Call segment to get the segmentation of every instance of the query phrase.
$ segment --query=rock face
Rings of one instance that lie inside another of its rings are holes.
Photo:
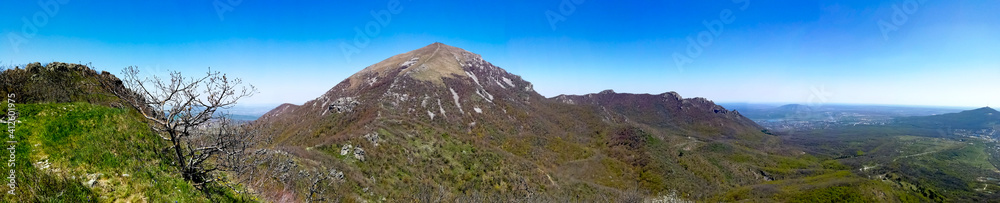
[[[345,97],[343,98],[339,98],[334,101],[329,107],[328,111],[335,111],[338,113],[350,112],[353,111],[354,107],[361,104],[352,97]]]

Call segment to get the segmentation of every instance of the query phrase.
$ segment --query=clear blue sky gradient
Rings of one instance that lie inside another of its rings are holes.
[[[660,93],[675,90],[685,97],[704,97],[720,102],[767,102],[808,104],[841,103],[922,105],[980,107],[989,104],[1000,105],[1000,1],[943,0],[847,1],[791,0],[769,1],[694,0],[640,1],[576,0],[536,1],[442,1],[398,0],[398,8],[386,5],[393,1],[297,1],[290,3],[251,0],[235,1],[107,1],[41,0],[58,4],[59,8],[39,6],[39,1],[4,1],[0,6],[0,60],[4,64],[54,61],[91,63],[98,69],[116,73],[126,66],[137,65],[146,73],[164,75],[169,70],[178,70],[190,75],[199,74],[209,67],[244,79],[260,88],[260,94],[244,101],[242,105],[300,104],[316,97],[350,75],[388,57],[439,41],[480,54],[487,60],[534,83],[536,91],[546,96],[593,93],[606,89],[634,93]],[[347,58],[342,44],[353,45],[359,29],[363,30],[372,22],[379,31]],[[713,34],[702,41],[712,40],[697,55],[688,54],[692,38],[697,42],[700,33]],[[397,10],[383,26],[370,13]],[[704,24],[716,21],[729,21],[714,32]],[[680,68],[674,58],[677,54],[691,59]],[[895,29],[884,32],[887,24]]]

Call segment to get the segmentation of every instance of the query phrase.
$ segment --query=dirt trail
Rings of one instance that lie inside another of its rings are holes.
[[[940,150],[930,151],[916,154],[903,156],[893,159],[893,163],[894,162],[901,158],[908,158],[913,157],[926,155],[928,154],[940,152],[946,150],[952,150],[950,149],[942,149]],[[963,149],[968,146],[967,145],[963,145],[963,146],[955,150],[959,150]]]

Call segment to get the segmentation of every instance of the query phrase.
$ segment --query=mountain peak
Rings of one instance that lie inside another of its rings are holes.
[[[994,112],[998,112],[998,111],[990,107],[984,107],[980,108],[974,110],[976,111],[985,111]]]
[[[995,115],[993,114],[1000,115],[1000,112],[990,107],[984,107],[980,108],[971,110],[968,110],[968,112],[973,113],[982,113],[990,115]]]
[[[462,67],[474,62],[481,62],[482,60],[480,55],[455,47],[438,42],[436,42],[424,47],[391,57],[368,67],[352,76],[351,75],[352,87],[356,87],[366,79],[364,77],[373,73],[380,77],[386,77],[393,73],[408,76],[419,80],[431,82],[435,84],[442,84],[442,78],[463,77],[466,75]]]
[[[433,43],[418,49],[417,49],[410,52],[415,52],[420,55],[427,56],[435,53],[435,51],[439,51],[442,53],[469,53],[466,50],[439,42],[435,42]],[[403,56],[408,53],[404,53]]]

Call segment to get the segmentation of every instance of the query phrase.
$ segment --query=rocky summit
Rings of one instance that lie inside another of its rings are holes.
[[[546,99],[534,91],[532,84],[484,60],[479,55],[438,42],[425,47],[389,58],[383,61],[367,67],[346,79],[319,97],[300,106],[289,104],[282,105],[263,116],[263,120],[278,122],[282,120],[293,120],[299,123],[313,125],[312,121],[335,122],[342,126],[350,126],[361,128],[366,124],[380,118],[405,118],[443,125],[457,125],[488,121],[485,117],[513,121],[513,111],[525,113],[532,108],[530,104],[532,100],[541,101]],[[325,135],[334,133],[317,129]]]

